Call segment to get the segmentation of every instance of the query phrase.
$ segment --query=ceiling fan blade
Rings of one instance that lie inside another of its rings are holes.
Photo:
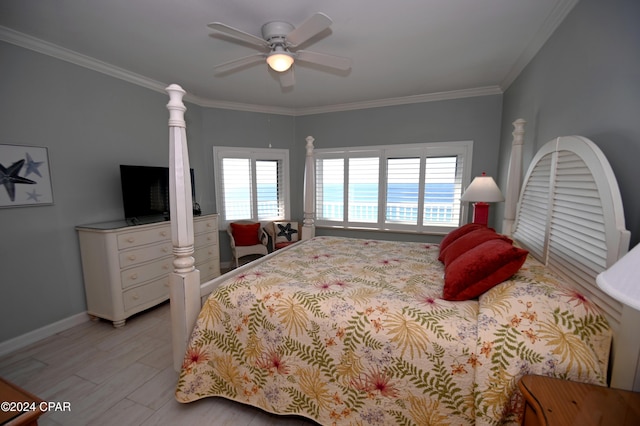
[[[289,33],[286,37],[287,41],[293,46],[298,46],[324,30],[330,27],[333,22],[328,16],[319,12],[310,17],[296,28]]]
[[[230,61],[214,66],[214,72],[217,74],[228,72],[241,67],[264,61],[265,55],[263,54],[255,54]]]
[[[301,50],[296,52],[296,59],[300,61],[312,63],[344,71],[349,70],[352,62],[350,58],[349,58],[310,51]]]
[[[280,73],[280,81],[281,87],[285,88],[294,86],[295,84],[295,79],[294,74],[293,67],[290,67],[288,70]]]
[[[214,22],[207,25],[210,28],[214,30],[234,38],[257,46],[269,48],[269,43],[265,40],[261,38],[219,22]]]

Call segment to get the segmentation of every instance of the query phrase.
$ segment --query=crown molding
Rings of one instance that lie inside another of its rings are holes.
[[[430,102],[491,95],[498,95],[503,93],[502,89],[498,86],[487,86],[478,88],[455,90],[450,91],[383,99],[316,107],[300,108],[294,109],[290,108],[255,105],[221,101],[213,101],[201,98],[194,103],[204,107],[238,110],[243,111],[269,113],[283,115],[301,116],[336,112],[403,105],[408,104]]]
[[[146,77],[79,53],[3,26],[0,26],[0,40],[68,62],[144,87],[156,91],[165,93],[166,84],[150,79]]]
[[[558,27],[564,20],[569,13],[580,0],[563,0],[558,2],[545,21],[539,30],[516,61],[511,69],[499,85],[505,92],[544,45]]]
[[[202,98],[198,98],[196,104],[203,107],[213,108],[227,109],[248,112],[254,112],[271,114],[282,115],[288,115],[293,116],[298,115],[296,109],[283,107],[269,106],[242,103],[227,101],[221,101]]]
[[[202,107],[226,109],[242,111],[295,116],[309,115],[372,108],[376,108],[426,102],[438,101],[480,96],[502,94],[502,89],[498,86],[484,87],[384,99],[306,108],[291,108],[248,104],[226,101],[211,100],[186,93],[184,100]],[[33,37],[0,25],[0,40],[86,68],[164,94],[169,83],[161,82],[62,47],[58,45]]]
[[[400,97],[350,103],[318,107],[302,108],[296,109],[296,116],[307,115],[363,109],[403,105],[408,104],[430,102],[448,100],[480,96],[495,95],[504,93],[499,86],[488,86],[486,87],[456,90]]]

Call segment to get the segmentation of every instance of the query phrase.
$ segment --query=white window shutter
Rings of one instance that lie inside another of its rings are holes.
[[[440,225],[458,226],[460,222],[460,200],[462,193],[462,156],[445,156],[441,157],[426,157],[424,193],[423,224],[428,225]]]
[[[387,165],[386,206],[386,222],[417,225],[418,217],[418,210],[420,171],[420,157],[414,157],[412,158],[387,158]]]
[[[221,185],[223,192],[222,196],[223,208],[226,220],[235,220],[250,219],[252,210],[252,200],[251,163],[249,159],[245,158],[222,158],[222,180]]]
[[[342,222],[344,219],[344,159],[340,158],[330,158],[328,159],[318,159],[316,162],[316,194],[317,220],[336,221]]]

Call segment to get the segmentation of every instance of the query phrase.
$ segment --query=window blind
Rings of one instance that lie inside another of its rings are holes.
[[[374,223],[378,222],[379,186],[379,167],[380,159],[376,157],[349,158],[348,200],[348,220],[354,222]]]
[[[255,164],[256,174],[256,180],[257,212],[259,220],[263,220],[276,217],[284,217],[284,204],[282,195],[282,184],[283,180],[282,171],[283,168],[280,160],[256,160]]]
[[[420,158],[387,158],[386,213],[385,221],[388,223],[396,223],[417,225],[418,217],[418,205],[420,185]]]
[[[244,158],[222,158],[222,180],[221,184],[223,193],[223,207],[225,214],[226,220],[237,220],[251,218],[252,205],[251,188],[252,190],[251,173],[251,164],[250,159]]]
[[[342,221],[344,218],[344,165],[345,161],[341,158],[334,159],[330,158],[328,159],[318,159],[316,162],[316,193],[317,217],[320,220],[333,221]]]
[[[426,157],[425,173],[423,219],[423,223],[428,224],[443,224],[453,226],[457,226],[460,221],[460,199],[462,195],[462,157],[456,156],[449,156],[445,157]]]

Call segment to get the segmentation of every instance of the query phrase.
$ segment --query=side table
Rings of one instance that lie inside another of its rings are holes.
[[[526,375],[519,382],[519,388],[523,394],[526,402],[523,422],[523,426],[544,426],[579,425],[584,426],[599,425],[606,426],[610,425],[623,426],[640,425],[640,393],[609,388],[596,385],[575,382],[542,376]]]
[[[1,378],[0,379],[0,403],[4,403],[1,411],[0,409],[0,425],[13,426],[36,426],[38,419],[43,413],[40,405],[43,400],[13,384]],[[21,411],[9,411],[9,408],[18,409]]]

